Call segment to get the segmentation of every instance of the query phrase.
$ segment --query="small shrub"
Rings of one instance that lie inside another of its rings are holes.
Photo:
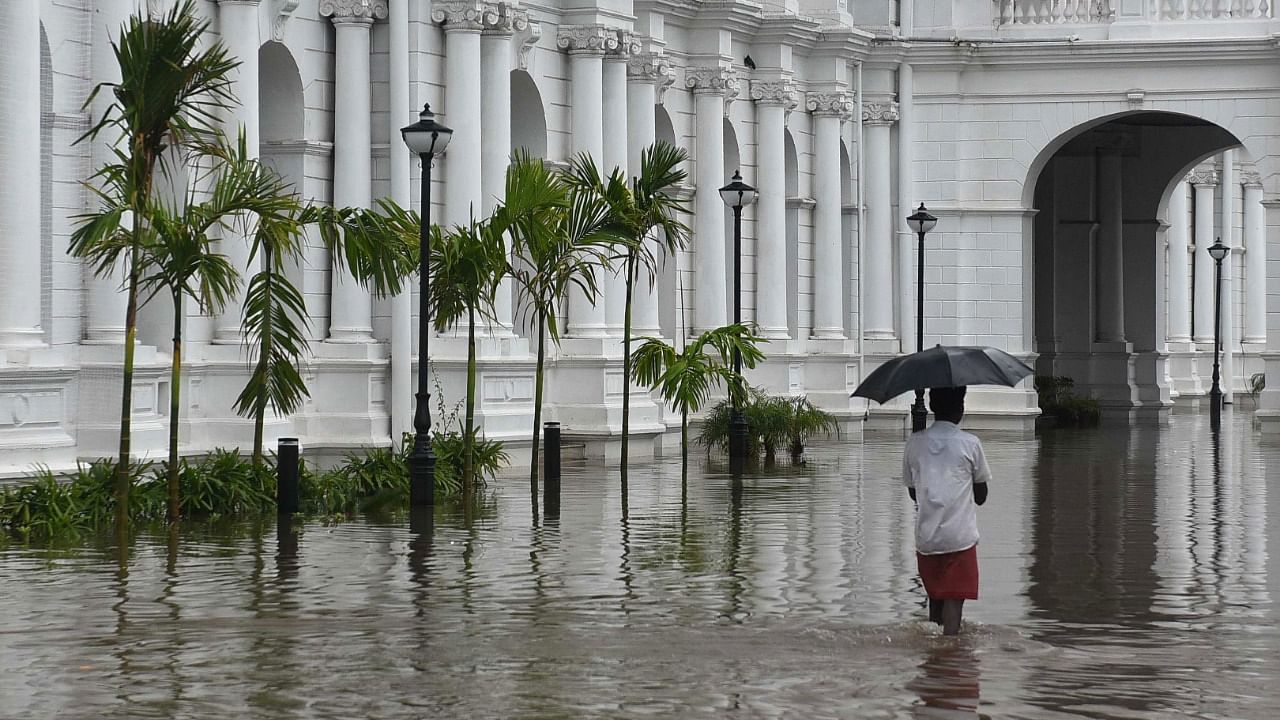
[[[758,388],[750,388],[748,403],[742,408],[749,427],[748,444],[748,457],[759,458],[763,453],[765,465],[775,463],[778,449],[785,446],[793,462],[801,461],[806,442],[815,432],[838,432],[838,424],[834,416],[816,407],[804,397],[790,398],[770,395]],[[705,418],[698,440],[710,452],[713,448],[727,453],[732,407],[731,402],[726,398],[712,407]]]
[[[1071,390],[1074,385],[1073,379],[1066,376],[1042,376],[1036,376],[1035,385],[1042,414],[1054,418],[1059,426],[1090,427],[1098,425],[1101,419],[1099,404],[1095,398],[1075,395]]]

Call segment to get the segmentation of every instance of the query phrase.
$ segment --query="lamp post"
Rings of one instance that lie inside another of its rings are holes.
[[[938,219],[929,213],[922,202],[914,213],[906,218],[909,227],[917,233],[918,239],[916,341],[916,352],[923,351],[924,307],[925,238],[927,233],[935,227]],[[915,389],[915,402],[911,408],[912,433],[925,430],[928,413],[925,405],[923,389]]]
[[[430,438],[431,425],[427,377],[428,369],[428,342],[430,331],[430,320],[428,304],[429,290],[429,251],[431,196],[431,168],[435,154],[443,153],[454,131],[436,121],[428,103],[424,105],[419,121],[401,129],[403,139],[410,151],[418,155],[422,164],[419,276],[419,339],[418,376],[414,422],[415,439],[413,449],[409,457],[411,507],[434,506],[434,474],[436,460]]]
[[[1223,244],[1218,237],[1208,251],[1215,263],[1215,298],[1214,321],[1214,353],[1212,373],[1212,385],[1210,393],[1210,411],[1211,429],[1216,430],[1220,428],[1223,394],[1220,386],[1221,322],[1221,299],[1222,262],[1231,253],[1231,248]]]
[[[755,201],[756,189],[743,182],[740,172],[736,171],[731,182],[719,190],[722,200],[734,213],[733,287],[734,291],[733,311],[734,324],[741,324],[741,218],[743,208]],[[731,474],[741,474],[747,455],[748,426],[737,393],[730,392],[732,407],[729,434],[729,457]],[[737,381],[741,383],[741,361],[740,350],[734,349],[733,368]]]

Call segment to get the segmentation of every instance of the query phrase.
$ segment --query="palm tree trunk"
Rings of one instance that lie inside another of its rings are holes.
[[[546,315],[539,311],[538,324],[537,355],[535,374],[535,384],[534,413],[531,447],[530,485],[532,495],[536,500],[538,476],[539,446],[544,380],[545,334]]]
[[[634,278],[634,254],[629,252],[625,266],[624,333],[623,380],[622,432],[620,454],[620,473],[624,491],[627,481],[629,441],[629,423],[631,375],[631,356],[632,301]]]
[[[683,409],[681,417],[681,469],[682,487],[687,481],[688,450],[689,446],[688,437],[688,411]]]
[[[132,394],[137,328],[138,253],[139,231],[135,221],[134,234],[134,246],[131,256],[127,297],[124,356],[122,374],[121,420],[115,490],[117,531],[125,533],[129,524],[130,462]]]
[[[268,385],[267,380],[268,362],[271,346],[273,307],[268,307],[264,319],[259,348],[259,356],[255,371],[259,377],[259,396],[255,401],[253,454],[252,460],[255,467],[261,466],[263,459],[265,413],[268,402]],[[273,272],[270,244],[263,244],[264,259],[263,266],[265,287],[264,293],[270,303],[273,297],[271,288]]]
[[[475,318],[474,307],[468,306],[468,337],[467,382],[464,435],[463,478],[464,490],[469,493],[474,484],[474,441],[475,437],[474,420],[474,414],[476,387],[476,359]]]
[[[182,296],[180,292],[173,292],[174,318],[170,395],[170,404],[168,481],[169,518],[171,522],[178,522],[180,515],[178,453],[181,385],[182,319]]]

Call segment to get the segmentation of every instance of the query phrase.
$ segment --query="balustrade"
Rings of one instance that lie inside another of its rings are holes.
[[[1116,20],[1115,0],[994,0],[997,15],[996,22],[998,26],[1017,25],[1098,24],[1110,23]],[[1148,10],[1151,20],[1168,21],[1243,20],[1271,18],[1273,14],[1272,0],[1158,0]]]

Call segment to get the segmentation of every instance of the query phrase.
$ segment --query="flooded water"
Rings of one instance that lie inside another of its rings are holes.
[[[440,509],[433,518],[301,524],[297,535],[278,533],[275,524],[184,528],[177,538],[144,535],[133,543],[125,572],[108,540],[75,551],[12,547],[0,552],[0,718],[455,718],[703,717],[886,718],[939,717],[1273,718],[1280,716],[1280,569],[1267,544],[1280,534],[1280,492],[1268,493],[1268,465],[1280,467],[1280,448],[1254,435],[1243,412],[1214,444],[1204,415],[1176,415],[1170,427],[1057,432],[1029,440],[986,439],[994,479],[990,501],[980,511],[981,600],[966,604],[966,627],[959,638],[944,638],[925,621],[924,594],[914,572],[912,506],[899,482],[901,440],[869,438],[864,444],[824,443],[813,449],[808,467],[751,477],[736,487],[716,465],[694,473],[683,499],[676,460],[634,469],[625,505],[615,471],[567,467],[559,517],[537,516],[519,475],[500,481],[489,504],[469,516]]]

